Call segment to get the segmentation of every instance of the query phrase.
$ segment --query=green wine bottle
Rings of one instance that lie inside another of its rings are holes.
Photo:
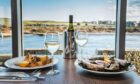
[[[69,15],[69,26],[67,30],[64,35],[65,36],[64,43],[65,41],[64,46],[65,53],[64,51],[65,57],[63,58],[71,59],[75,59],[76,57],[76,51],[77,47],[76,49],[76,44],[74,36],[75,32],[74,33],[73,19],[73,15]]]

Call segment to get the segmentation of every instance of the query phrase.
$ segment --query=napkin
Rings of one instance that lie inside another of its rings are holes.
[[[0,81],[36,81],[38,79],[30,77],[27,73],[21,72],[0,72]]]

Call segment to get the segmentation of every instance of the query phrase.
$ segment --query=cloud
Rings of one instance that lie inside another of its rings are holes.
[[[129,0],[127,6],[128,4],[127,9],[127,19],[130,20],[135,20],[140,21],[140,0]]]
[[[127,5],[131,6],[138,7],[140,8],[140,0],[131,0],[127,3],[130,3]]]
[[[140,21],[140,0],[128,0],[127,9],[127,20],[131,20]],[[107,0],[109,4],[113,5],[107,8],[111,11],[116,11],[116,0]]]

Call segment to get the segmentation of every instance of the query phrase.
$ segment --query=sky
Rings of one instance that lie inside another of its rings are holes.
[[[24,0],[23,3],[23,17],[26,17],[23,19],[32,19],[32,18],[36,19],[38,18],[46,20],[47,19],[51,20],[66,21],[68,20],[68,16],[71,14],[74,15],[74,20],[77,21],[93,21],[99,19],[103,20],[106,19],[115,19],[115,11],[113,11],[111,12],[109,8],[111,4],[106,0]],[[31,16],[33,17],[28,17]],[[24,13],[25,12],[27,13]]]
[[[68,17],[70,14],[74,15],[74,21],[89,21],[106,20],[115,20],[116,18],[116,0],[22,0],[23,4],[22,6],[23,10],[23,20],[47,20],[64,21],[68,21]],[[140,20],[140,0],[128,0],[128,4],[127,17],[128,20]],[[0,17],[10,17],[10,0],[0,0]]]

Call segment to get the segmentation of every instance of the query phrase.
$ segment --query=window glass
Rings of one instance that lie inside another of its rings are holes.
[[[74,17],[74,28],[78,30],[84,30],[88,31],[89,35],[89,39],[87,44],[84,47],[84,53],[93,54],[102,54],[99,52],[100,53],[96,53],[96,51],[102,51],[105,49],[107,49],[111,51],[110,55],[111,54],[115,54],[111,52],[115,50],[115,30],[116,10],[116,0],[23,0],[23,13],[24,33],[24,47],[26,52],[26,50],[43,49],[44,47],[44,42],[43,44],[44,38],[43,34],[47,32],[48,31],[58,31],[62,34],[64,30],[68,28],[69,15],[71,15],[71,13]],[[61,39],[61,48],[59,49],[63,50],[63,46],[64,42],[62,36]]]
[[[139,59],[140,61],[140,1],[138,0],[128,0],[127,7],[127,18],[126,27],[127,25],[126,30],[126,41],[125,39],[126,45],[125,44],[126,48],[126,59],[130,61],[135,64],[137,68],[137,72],[139,72],[140,74],[140,67],[139,69],[140,64]]]
[[[11,30],[12,32],[11,23],[11,0],[0,0],[0,63],[1,61],[3,58],[4,57],[6,57],[9,56],[7,57],[11,56],[12,52],[12,39],[11,35],[12,37]]]

